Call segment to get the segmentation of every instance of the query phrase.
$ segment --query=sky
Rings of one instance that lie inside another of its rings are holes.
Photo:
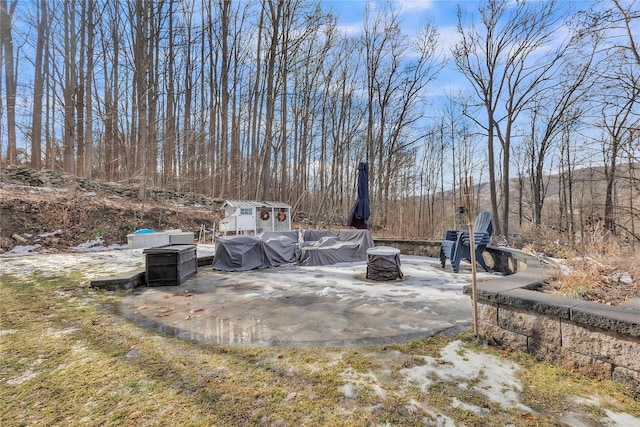
[[[389,0],[398,9],[401,26],[406,35],[412,35],[419,28],[431,21],[437,26],[441,42],[440,47],[446,58],[450,60],[445,70],[439,74],[435,82],[431,86],[431,94],[438,96],[446,96],[457,93],[459,89],[469,88],[468,82],[457,70],[452,62],[451,47],[459,38],[456,28],[458,6],[467,16],[467,23],[473,14],[477,18],[479,5],[483,2],[476,0]],[[334,10],[338,16],[339,25],[347,32],[354,33],[359,33],[362,28],[364,13],[368,4],[375,8],[385,8],[388,0],[322,0],[323,5],[328,9]],[[559,0],[560,10],[570,8],[574,10],[587,8],[594,3],[588,0]]]
[[[457,40],[456,25],[456,14],[458,5],[470,12],[475,11],[479,2],[475,0],[396,0],[391,2],[399,9],[399,16],[403,31],[408,35],[414,34],[416,30],[431,21],[435,23],[438,29],[442,43],[440,47],[447,58],[450,58],[450,46]],[[387,0],[322,0],[323,4],[327,9],[331,8],[338,16],[339,25],[347,32],[354,33],[359,33],[362,28],[365,10],[368,4],[375,8],[384,8]],[[444,72],[439,76],[433,88],[440,95],[446,95],[451,87],[457,87],[464,78],[455,72]]]
[[[453,25],[455,22],[455,15],[457,7],[459,3],[464,7],[477,4],[476,0],[471,1],[431,0],[397,0],[392,3],[398,6],[402,17],[407,28],[415,27],[431,19],[442,25]],[[323,0],[323,4],[336,10],[340,16],[340,21],[346,25],[357,25],[361,24],[365,8],[368,3],[375,7],[384,7],[386,2],[378,0]]]

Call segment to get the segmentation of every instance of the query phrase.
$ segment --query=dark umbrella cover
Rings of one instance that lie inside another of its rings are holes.
[[[370,216],[369,188],[368,185],[368,169],[369,171],[368,163],[360,162],[358,167],[357,188],[357,199],[351,212],[349,223],[348,225],[359,229],[368,229],[368,220]]]

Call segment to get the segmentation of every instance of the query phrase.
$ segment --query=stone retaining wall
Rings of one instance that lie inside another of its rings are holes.
[[[407,255],[435,257],[439,257],[440,241],[424,240],[411,240],[387,238],[373,238],[374,242],[376,246],[391,246],[400,249],[401,253]]]
[[[478,309],[479,333],[485,336],[489,344],[499,345],[526,352],[598,379],[611,379],[629,383],[640,392],[640,319],[640,295],[624,304],[616,307],[539,292],[542,283],[551,275],[550,270],[541,266],[538,260],[513,249],[489,247],[483,256],[490,267],[507,275],[489,281],[478,283]],[[438,257],[439,241],[412,241],[389,239],[374,239],[376,244],[399,247],[404,254]],[[464,292],[471,295],[471,286],[466,286]]]
[[[639,296],[617,307],[540,292],[541,283],[551,274],[548,269],[541,267],[537,259],[525,255],[520,252],[502,248],[490,248],[489,257],[500,262],[500,268],[504,271],[513,269],[514,274],[478,284],[478,311],[479,333],[485,336],[489,343],[524,351],[549,361],[598,379],[611,379],[630,383],[640,392],[640,300]],[[471,294],[471,287],[467,286],[464,293]]]

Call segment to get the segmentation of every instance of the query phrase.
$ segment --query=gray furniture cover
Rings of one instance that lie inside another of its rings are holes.
[[[401,264],[399,255],[400,253],[399,249],[392,247],[380,246],[372,248],[367,251],[368,256],[366,278],[371,280],[384,281],[394,280],[404,278],[400,268]]]
[[[373,241],[368,230],[360,230],[342,229],[336,237],[328,236],[322,237],[317,242],[309,244],[305,244],[301,250],[301,263],[308,266],[328,265],[345,262],[367,261],[367,249],[374,246]]]
[[[266,262],[268,267],[272,267],[298,262],[300,255],[300,233],[297,231],[283,231],[281,232],[266,232],[261,235],[262,241],[262,248],[265,255]]]
[[[216,248],[213,263],[213,269],[225,271],[245,271],[273,267],[297,262],[300,256],[300,235],[298,231],[285,231],[283,232],[266,232],[258,236],[248,235],[225,237],[218,237],[216,241]]]
[[[302,234],[303,246],[309,246],[314,244],[318,241],[325,237],[330,237],[337,238],[337,235],[333,233],[329,230],[323,230],[302,230]]]
[[[374,246],[373,241],[368,230],[341,230],[338,235],[326,230],[306,230],[302,231],[266,232],[258,236],[246,235],[223,237],[218,237],[216,241],[216,248],[213,263],[213,269],[225,271],[245,271],[272,267],[299,262],[305,265],[328,265],[343,262],[354,262],[367,260],[367,249]]]
[[[259,236],[241,235],[242,236],[222,237],[216,238],[216,247],[213,262],[213,269],[225,271],[245,271],[266,268],[268,265],[262,246],[262,241]]]

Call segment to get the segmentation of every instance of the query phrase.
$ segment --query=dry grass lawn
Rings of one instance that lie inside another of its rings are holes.
[[[630,387],[608,381],[597,382],[522,354],[484,347],[469,333],[456,338],[438,337],[396,345],[341,348],[254,348],[195,344],[141,329],[118,315],[116,308],[122,295],[88,288],[86,278],[75,271],[55,276],[38,274],[21,277],[3,275],[0,290],[0,338],[2,361],[0,368],[0,424],[4,426],[41,425],[195,425],[231,426],[252,425],[314,426],[433,425],[452,422],[458,425],[563,425],[571,412],[596,421],[613,413],[632,420],[640,418],[640,402]],[[452,368],[442,353],[455,339],[464,341],[457,353],[461,360],[491,359],[503,361],[519,386],[500,385],[518,401],[517,405],[501,402],[483,392],[484,382],[492,375],[482,369],[467,379],[452,379],[438,373],[438,366]],[[409,371],[416,377],[424,367],[431,367],[425,378],[410,380]]]

